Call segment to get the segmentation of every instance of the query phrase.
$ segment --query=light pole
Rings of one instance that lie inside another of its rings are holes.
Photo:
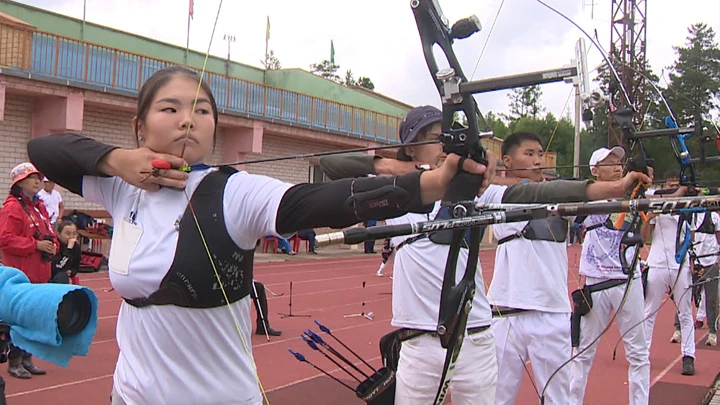
[[[235,36],[228,34],[224,34],[223,38],[228,44],[228,51],[226,65],[226,76],[230,76],[230,66],[231,54],[230,56],[231,50],[231,43],[235,42],[236,39]]]
[[[235,36],[227,34],[225,34],[223,38],[225,40],[228,42],[228,54],[227,59],[229,62],[231,57],[230,55],[231,47],[231,43],[235,42],[236,40]]]

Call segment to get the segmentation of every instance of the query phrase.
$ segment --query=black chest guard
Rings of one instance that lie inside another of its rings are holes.
[[[711,234],[709,235],[715,234],[715,225],[712,220],[712,217],[711,212],[706,212],[704,215],[703,221],[696,231],[697,232],[705,234]]]
[[[220,287],[208,254],[210,252],[229,302],[233,303],[250,294],[252,287],[254,250],[245,250],[238,247],[227,232],[224,218],[223,201],[224,190],[229,176],[238,171],[230,167],[222,167],[217,171],[209,174],[202,180],[193,194],[190,201],[179,224],[179,235],[174,259],[158,290],[145,298],[124,300],[129,304],[138,307],[153,305],[172,305],[191,308],[212,308],[226,305],[227,302]],[[191,206],[195,208],[198,224],[195,223]],[[201,236],[198,227],[203,231]]]
[[[498,241],[498,245],[502,244],[515,239],[522,237],[529,240],[539,240],[557,242],[565,242],[568,234],[568,221],[561,217],[557,216],[551,216],[545,219],[538,219],[529,221],[521,231],[503,238]]]

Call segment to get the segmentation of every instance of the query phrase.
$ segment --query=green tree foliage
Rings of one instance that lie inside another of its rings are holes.
[[[375,85],[374,84],[369,77],[368,77],[363,76],[358,79],[357,84],[359,86],[365,88],[369,90],[373,90],[375,89]]]
[[[720,50],[715,39],[715,31],[704,23],[698,23],[689,27],[687,40],[685,46],[679,47],[674,47],[677,55],[677,60],[671,68],[668,97],[678,120],[680,126],[694,126],[696,130],[690,141],[691,155],[700,156],[704,138],[710,141],[706,148],[707,155],[713,156],[718,154],[714,139],[718,130],[712,122],[711,111],[717,111],[720,94]],[[701,177],[710,182],[720,180],[720,165],[715,162],[695,165]]]
[[[357,86],[362,87],[369,90],[374,90],[375,86],[369,77],[361,77],[356,80],[351,70],[350,69],[346,71],[345,80],[341,83],[347,86]]]
[[[512,89],[508,96],[510,100],[509,108],[510,114],[509,119],[515,119],[530,116],[530,117],[537,118],[544,110],[540,102],[542,91],[539,85],[532,85],[523,87]]]
[[[678,126],[694,126],[697,132],[686,141],[692,158],[700,158],[704,139],[710,142],[704,146],[706,156],[718,156],[715,139],[719,132],[712,119],[720,107],[720,52],[713,29],[700,22],[689,27],[687,40],[684,46],[674,47],[677,59],[671,68],[669,85],[665,88],[648,63],[641,74],[623,66],[614,66],[620,74],[630,74],[635,81],[644,75],[657,89],[649,83],[645,86],[645,104],[635,124],[637,130],[665,128],[665,120],[669,113],[660,94],[666,98],[678,120]],[[513,90],[509,96],[509,115],[486,112],[485,117],[496,137],[503,139],[514,132],[525,131],[537,133],[544,141],[547,151],[557,153],[557,166],[573,165],[574,124],[569,115],[559,120],[551,113],[545,113],[540,99],[542,94],[538,85]],[[601,147],[620,145],[621,133],[616,124],[609,125],[610,102],[606,101],[593,108],[593,125],[581,132],[580,165],[587,165],[592,152]],[[661,181],[665,172],[680,169],[669,137],[643,139],[647,157],[654,159],[656,181]],[[720,182],[720,162],[695,163],[701,185],[717,186]],[[606,98],[610,98],[610,90],[618,87],[607,65],[603,64],[598,69],[598,74],[593,83]],[[589,167],[581,167],[581,178],[591,178]],[[557,170],[562,177],[572,176],[572,168]],[[619,91],[614,96],[615,102],[622,97]]]
[[[273,50],[270,50],[268,54],[265,55],[265,58],[261,63],[267,71],[268,70],[277,70],[281,69],[281,65],[280,61],[275,55]]]
[[[356,86],[357,84],[353,76],[353,74],[351,70],[347,70],[346,73],[345,78],[343,82],[344,85],[349,86]]]
[[[312,73],[337,83],[342,83],[341,77],[337,73],[338,69],[339,71],[340,66],[333,63],[328,60],[323,60],[322,62],[310,65]]]

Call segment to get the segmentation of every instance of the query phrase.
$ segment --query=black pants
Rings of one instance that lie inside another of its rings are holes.
[[[0,377],[0,405],[7,405],[5,394],[5,382],[1,375]]]
[[[308,248],[310,252],[314,252],[316,248],[315,241],[316,234],[314,230],[310,229],[306,230],[302,230],[297,232],[298,236],[301,240],[307,240],[309,244]]]
[[[699,286],[696,291],[697,299],[696,303],[700,302],[700,294],[704,288],[706,299],[706,318],[710,333],[717,333],[718,310],[718,296],[719,280],[715,280],[706,282]],[[702,281],[717,277],[719,273],[718,264],[716,264],[711,267],[706,269],[702,277],[697,277],[693,276],[693,283],[704,282]],[[679,318],[676,312],[675,319],[675,329],[680,330]]]
[[[8,359],[13,360],[24,357],[31,357],[30,353],[27,352],[11,344],[9,346]]]

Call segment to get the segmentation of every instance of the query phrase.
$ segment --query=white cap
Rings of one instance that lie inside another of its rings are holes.
[[[44,176],[43,181],[46,182],[50,181],[46,176],[45,178]]]
[[[625,152],[623,148],[618,146],[616,146],[611,149],[605,148],[601,148],[593,152],[591,156],[589,164],[592,169],[600,162],[606,158],[611,154],[615,155],[621,159],[625,157]]]

